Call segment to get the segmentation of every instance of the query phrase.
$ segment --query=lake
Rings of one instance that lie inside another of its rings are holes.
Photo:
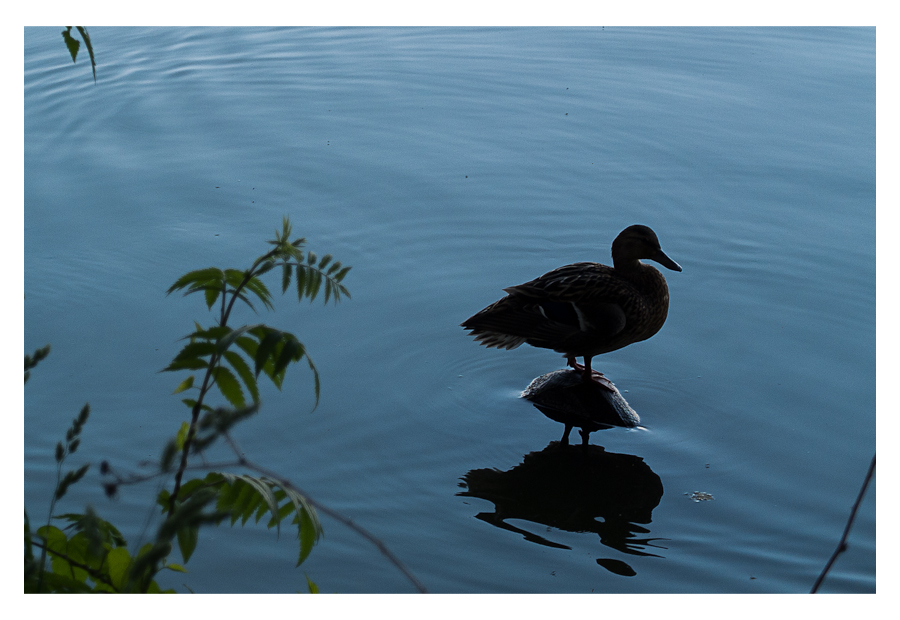
[[[211,265],[244,269],[262,253],[286,214],[312,250],[354,266],[344,281],[352,296],[335,306],[278,295],[278,273],[265,280],[276,296],[274,312],[239,310],[234,325],[261,321],[292,332],[305,344],[321,375],[321,400],[315,409],[311,374],[303,363],[290,369],[282,391],[264,383],[261,412],[233,433],[241,451],[380,538],[432,593],[807,593],[838,543],[876,446],[875,199],[875,28],[89,28],[98,66],[95,84],[84,48],[73,65],[57,28],[25,28],[24,351],[53,345],[25,388],[25,502],[33,523],[43,524],[56,479],[53,449],[85,401],[93,408],[80,449],[66,465],[95,464],[56,509],[75,513],[90,504],[135,546],[152,538],[160,519],[152,500],[169,478],[121,488],[115,501],[104,497],[97,465],[105,459],[119,472],[147,473],[189,412],[172,392],[185,375],[162,372],[195,324],[215,322],[199,296],[165,295],[180,274]],[[525,346],[509,351],[480,347],[458,324],[516,285],[577,260],[610,263],[610,244],[619,231],[636,222],[652,227],[682,273],[664,270],[671,298],[667,323],[656,336],[593,360],[641,417],[641,427],[592,433],[591,467],[549,462],[563,429],[518,396],[533,378],[565,365],[558,352]],[[295,534],[253,525],[204,529],[187,574],[161,573],[160,583],[182,592],[305,592],[307,575],[326,593],[405,593],[415,588],[369,541],[323,515],[324,537],[298,569]],[[824,592],[874,593],[876,488],[872,481],[842,554],[821,588]],[[214,464],[230,454],[221,446],[206,456]]]

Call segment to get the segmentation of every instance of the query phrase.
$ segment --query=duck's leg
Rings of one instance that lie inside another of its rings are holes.
[[[585,429],[581,428],[580,433],[582,437],[582,445],[585,450],[589,445],[589,438],[590,432]]]
[[[583,356],[584,364],[582,368],[582,376],[585,381],[593,381],[593,371],[591,365],[592,356]]]
[[[604,375],[598,371],[592,370],[590,363],[593,356],[584,356],[585,363],[584,365],[577,363],[575,356],[566,356],[567,361],[567,365],[571,367],[575,370],[581,372],[586,381],[592,380],[595,377],[603,377]]]
[[[593,356],[584,356],[585,365],[578,364],[574,356],[567,356],[567,363],[574,369],[582,373],[583,382],[593,382],[598,384],[607,390],[613,392],[614,388],[609,380],[602,373],[591,368],[591,360]]]

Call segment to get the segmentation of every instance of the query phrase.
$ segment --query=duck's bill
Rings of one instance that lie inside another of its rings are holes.
[[[680,265],[679,265],[665,254],[662,250],[658,250],[652,259],[668,269],[676,271],[681,273],[682,269]]]

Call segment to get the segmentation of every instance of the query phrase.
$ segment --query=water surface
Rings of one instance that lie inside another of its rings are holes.
[[[200,299],[164,295],[179,274],[208,265],[243,268],[262,252],[285,214],[316,253],[330,253],[353,268],[345,282],[353,296],[336,307],[277,299],[275,314],[236,316],[293,331],[306,344],[322,375],[322,401],[313,412],[311,376],[298,366],[281,391],[264,389],[262,412],[236,433],[244,452],[379,536],[433,592],[806,592],[833,551],[875,448],[875,29],[186,29],[90,28],[99,77],[94,85],[86,56],[73,65],[56,29],[25,29],[25,350],[52,343],[52,355],[33,373],[25,393],[25,500],[31,514],[43,515],[55,480],[53,448],[84,401],[93,407],[79,456],[129,471],[154,458],[189,413],[171,393],[182,377],[160,371],[175,354],[195,321],[213,323]],[[668,322],[656,337],[595,359],[640,415],[645,429],[598,431],[591,442],[658,477],[663,494],[639,495],[654,506],[625,522],[630,547],[611,535],[518,517],[488,522],[496,503],[463,494],[462,479],[474,470],[512,470],[559,438],[563,428],[517,397],[532,378],[562,366],[558,353],[526,347],[506,352],[477,346],[458,323],[502,295],[503,289],[575,260],[609,262],[610,242],[633,222],[651,225],[683,273],[666,272],[672,298]],[[299,570],[292,536],[258,528],[205,530],[187,575],[161,576],[170,587],[201,592],[289,592],[305,589],[305,572],[327,592],[408,592],[413,588],[372,546],[338,523],[324,519],[325,538]],[[96,469],[66,498],[65,512],[91,503],[135,542],[153,536],[155,484],[123,489],[117,502],[103,498]],[[875,591],[875,484],[871,485],[849,543],[822,589],[834,592]],[[694,492],[709,493],[711,501],[692,502]]]

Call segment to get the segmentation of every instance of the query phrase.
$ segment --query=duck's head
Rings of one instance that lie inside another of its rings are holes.
[[[622,231],[612,243],[612,255],[614,267],[622,267],[641,259],[649,259],[659,263],[668,269],[680,272],[682,268],[662,251],[657,235],[649,227],[642,225],[632,225]]]

